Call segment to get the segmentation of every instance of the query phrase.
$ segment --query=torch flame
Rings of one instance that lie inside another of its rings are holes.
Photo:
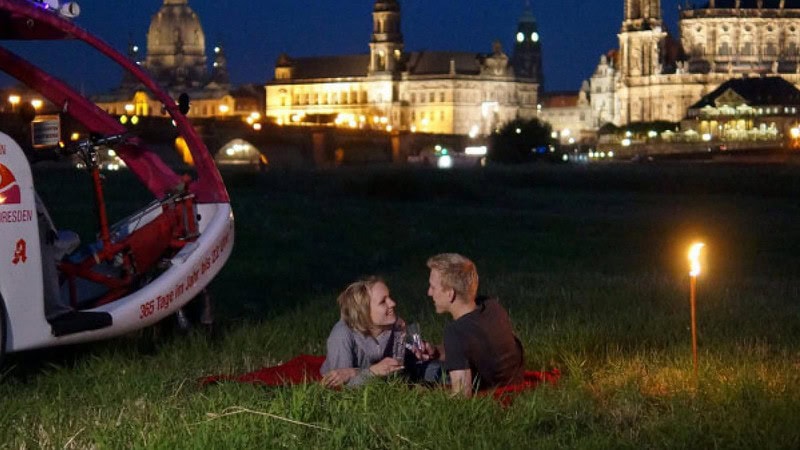
[[[702,249],[705,245],[704,243],[694,243],[690,248],[688,256],[690,261],[690,276],[696,277],[700,274],[701,270],[699,259],[700,253]]]

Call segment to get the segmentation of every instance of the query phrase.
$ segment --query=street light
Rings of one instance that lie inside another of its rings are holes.
[[[16,107],[21,101],[21,97],[18,95],[13,94],[8,97],[8,101],[11,105],[11,107],[12,113],[16,108]]]

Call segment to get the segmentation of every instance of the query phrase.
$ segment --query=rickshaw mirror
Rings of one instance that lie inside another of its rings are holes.
[[[188,94],[184,92],[185,93],[181,93],[178,99],[178,104],[179,110],[184,116],[187,115],[190,109],[190,99]]]

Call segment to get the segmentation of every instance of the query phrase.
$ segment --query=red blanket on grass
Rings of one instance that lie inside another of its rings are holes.
[[[280,365],[269,367],[265,367],[255,371],[236,376],[228,375],[209,376],[201,379],[199,383],[203,386],[223,381],[230,381],[271,386],[277,386],[319,381],[321,378],[320,369],[325,359],[325,356],[305,355],[300,355]],[[523,383],[505,386],[482,392],[478,395],[490,395],[507,405],[516,394],[535,388],[542,382],[546,382],[552,385],[556,383],[560,377],[560,372],[557,368],[546,372],[532,371],[525,371]]]
[[[284,363],[276,366],[262,368],[255,371],[236,376],[230,375],[221,375],[204,377],[199,381],[203,386],[223,381],[231,381],[243,383],[248,383],[271,386],[275,386],[297,384],[319,381],[322,377],[320,373],[320,369],[325,359],[325,356],[304,355],[300,355]]]

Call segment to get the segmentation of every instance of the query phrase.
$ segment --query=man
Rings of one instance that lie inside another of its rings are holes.
[[[476,299],[478,284],[478,276],[474,263],[462,255],[451,253],[434,255],[426,262],[430,270],[428,295],[432,298],[437,314],[448,313],[454,320],[445,327],[443,346],[434,347],[426,343],[416,355],[422,359],[439,359],[448,373],[453,393],[470,397],[475,390],[514,384],[522,381],[524,371],[522,346],[514,334],[508,314],[496,299]]]

